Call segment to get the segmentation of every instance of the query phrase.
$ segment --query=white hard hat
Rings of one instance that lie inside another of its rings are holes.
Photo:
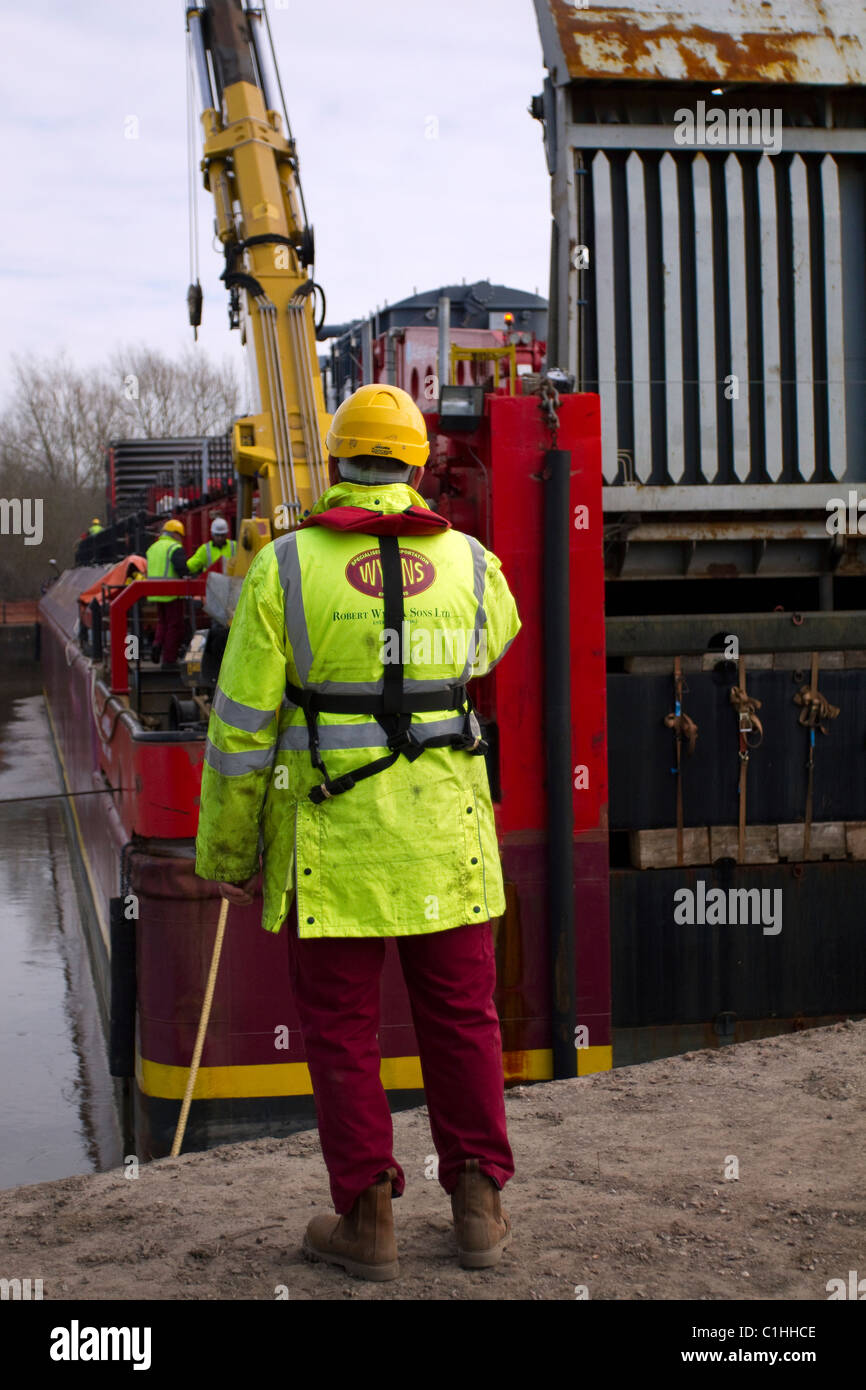
[[[218,517],[211,522],[211,535],[227,535],[229,530],[228,525],[224,518]]]

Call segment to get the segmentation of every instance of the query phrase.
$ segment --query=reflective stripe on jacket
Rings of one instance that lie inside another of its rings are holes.
[[[147,571],[147,578],[154,580],[179,577],[171,564],[171,558],[175,551],[183,549],[172,534],[164,532],[146,551]],[[150,599],[155,602],[172,602],[179,596],[175,595],[151,595]]]
[[[209,725],[197,844],[196,873],[210,880],[244,881],[258,869],[259,835],[264,850],[264,928],[278,932],[297,891],[299,935],[378,937],[430,933],[504,913],[504,891],[485,759],[447,747],[428,749],[411,762],[406,758],[318,806],[307,795],[323,778],[311,763],[305,714],[286,698],[286,683],[325,694],[381,694],[383,665],[400,641],[405,661],[404,688],[408,695],[443,690],[443,708],[412,715],[412,734],[418,739],[461,732],[464,722],[445,691],[487,671],[501,658],[521,625],[498,559],[475,539],[453,530],[399,536],[404,595],[404,632],[383,635],[382,582],[377,535],[313,526],[285,535],[258,553],[245,579],[227,643]],[[369,714],[319,714],[320,749],[332,780],[388,753],[383,729]],[[427,506],[412,489],[399,483],[374,487],[339,482],[316,505],[314,513],[347,506],[371,510],[371,520]]]

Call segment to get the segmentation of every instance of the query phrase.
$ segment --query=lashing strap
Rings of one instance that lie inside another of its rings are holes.
[[[818,689],[819,652],[813,652],[811,659],[810,685],[804,685],[794,697],[794,702],[801,706],[798,722],[809,730],[809,748],[807,764],[807,790],[804,820],[804,859],[809,858],[813,811],[816,728],[824,735],[828,734],[827,722],[839,716],[840,708],[832,705]]]
[[[405,693],[402,642],[404,608],[401,559],[397,536],[380,535],[378,539],[383,577],[384,629],[401,635],[398,642],[399,660],[384,665],[382,694],[326,695],[287,684],[287,697],[305,712],[312,766],[323,774],[323,781],[308,793],[309,799],[317,804],[349,790],[357,784],[393,765],[402,753],[411,762],[429,747],[447,747],[477,755],[486,753],[488,745],[482,738],[480,726],[467,690],[464,685],[411,695]],[[321,755],[318,728],[318,713],[364,714],[374,717],[383,729],[389,753],[333,779],[329,776]],[[411,714],[454,708],[464,710],[464,726],[460,735],[442,735],[419,741],[411,733]]]
[[[738,821],[738,848],[737,863],[745,862],[746,817],[747,813],[747,777],[750,754],[763,742],[763,726],[756,712],[761,706],[762,702],[748,695],[746,689],[746,668],[744,655],[740,654],[738,658],[738,684],[729,691],[729,698],[738,719],[739,798]]]
[[[681,657],[675,656],[674,663],[675,707],[673,712],[666,715],[664,719],[664,725],[674,731],[676,742],[676,766],[671,770],[677,775],[676,807],[677,865],[683,864],[684,819],[683,802],[683,784],[682,745],[685,741],[690,756],[694,753],[698,730],[697,725],[683,709],[684,684]]]

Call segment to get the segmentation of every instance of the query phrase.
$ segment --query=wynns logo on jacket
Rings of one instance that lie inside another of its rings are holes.
[[[345,573],[348,583],[359,592],[378,598],[383,597],[383,579],[379,549],[368,549],[354,556],[346,567]],[[436,569],[430,560],[419,552],[409,549],[401,549],[401,562],[404,596],[415,595],[429,588],[436,579]]]

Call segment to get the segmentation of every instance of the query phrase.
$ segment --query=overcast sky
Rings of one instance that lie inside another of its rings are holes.
[[[544,72],[532,0],[269,0],[271,20],[290,118],[298,146],[308,211],[316,232],[316,272],[328,295],[328,320],[338,322],[439,284],[484,278],[547,294],[550,191],[539,124],[526,113],[531,94],[541,90]],[[184,0],[45,0],[28,7],[4,0],[2,139],[5,187],[2,368],[6,379],[10,352],[67,350],[76,363],[96,362],[118,343],[139,342],[173,352],[192,340],[185,305],[188,271]],[[224,261],[213,248],[211,195],[198,192],[204,318],[199,340],[212,355],[225,356],[239,338],[227,328],[225,292],[218,279]],[[137,117],[138,139],[126,138],[130,117]]]

